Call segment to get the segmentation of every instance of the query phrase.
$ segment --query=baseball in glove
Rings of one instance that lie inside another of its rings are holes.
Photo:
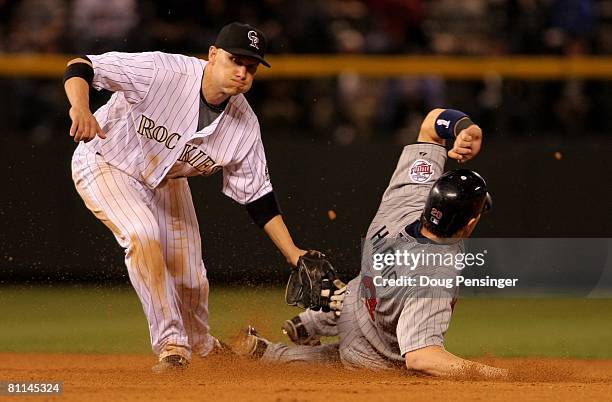
[[[339,305],[334,296],[341,293],[343,298],[344,289],[346,285],[340,280],[336,271],[323,253],[313,250],[311,250],[299,258],[296,268],[291,273],[286,289],[285,297],[287,304],[306,309],[329,311],[332,310],[341,310],[341,300]]]

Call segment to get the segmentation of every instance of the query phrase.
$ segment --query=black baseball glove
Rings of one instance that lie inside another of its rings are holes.
[[[339,278],[338,274],[331,264],[323,253],[313,250],[311,250],[299,258],[296,268],[292,270],[286,289],[285,297],[287,304],[306,309],[330,311],[330,300],[332,310],[341,310],[341,303],[337,309],[334,297],[340,291],[343,293],[345,285]]]

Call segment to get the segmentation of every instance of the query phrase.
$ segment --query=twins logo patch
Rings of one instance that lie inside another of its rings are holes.
[[[421,159],[417,159],[412,165],[410,169],[410,177],[413,182],[418,183],[424,183],[428,182],[434,173],[431,163],[425,160]]]

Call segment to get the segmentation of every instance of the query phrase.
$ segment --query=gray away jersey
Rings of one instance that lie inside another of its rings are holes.
[[[431,187],[443,172],[446,159],[446,149],[440,145],[419,143],[406,146],[399,160],[397,167],[383,196],[379,209],[368,230],[363,249],[361,275],[357,278],[356,291],[347,296],[347,303],[355,303],[355,318],[359,329],[365,338],[379,354],[381,359],[403,365],[405,353],[431,345],[443,345],[443,337],[448,328],[456,295],[456,288],[381,285],[380,279],[414,278],[418,282],[421,276],[442,279],[454,278],[458,274],[454,267],[437,265],[437,261],[418,264],[414,267],[406,265],[387,265],[383,268],[373,269],[373,255],[405,250],[413,254],[455,254],[464,250],[462,242],[451,245],[441,245],[424,242],[420,243],[406,232],[406,227],[419,219]]]

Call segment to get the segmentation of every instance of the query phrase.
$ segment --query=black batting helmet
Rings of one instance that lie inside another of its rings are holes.
[[[466,169],[459,169],[446,172],[436,181],[430,191],[422,216],[425,227],[435,235],[441,237],[450,237],[467,224],[469,220],[490,209],[492,205],[492,199],[488,192],[485,180],[476,172]]]

